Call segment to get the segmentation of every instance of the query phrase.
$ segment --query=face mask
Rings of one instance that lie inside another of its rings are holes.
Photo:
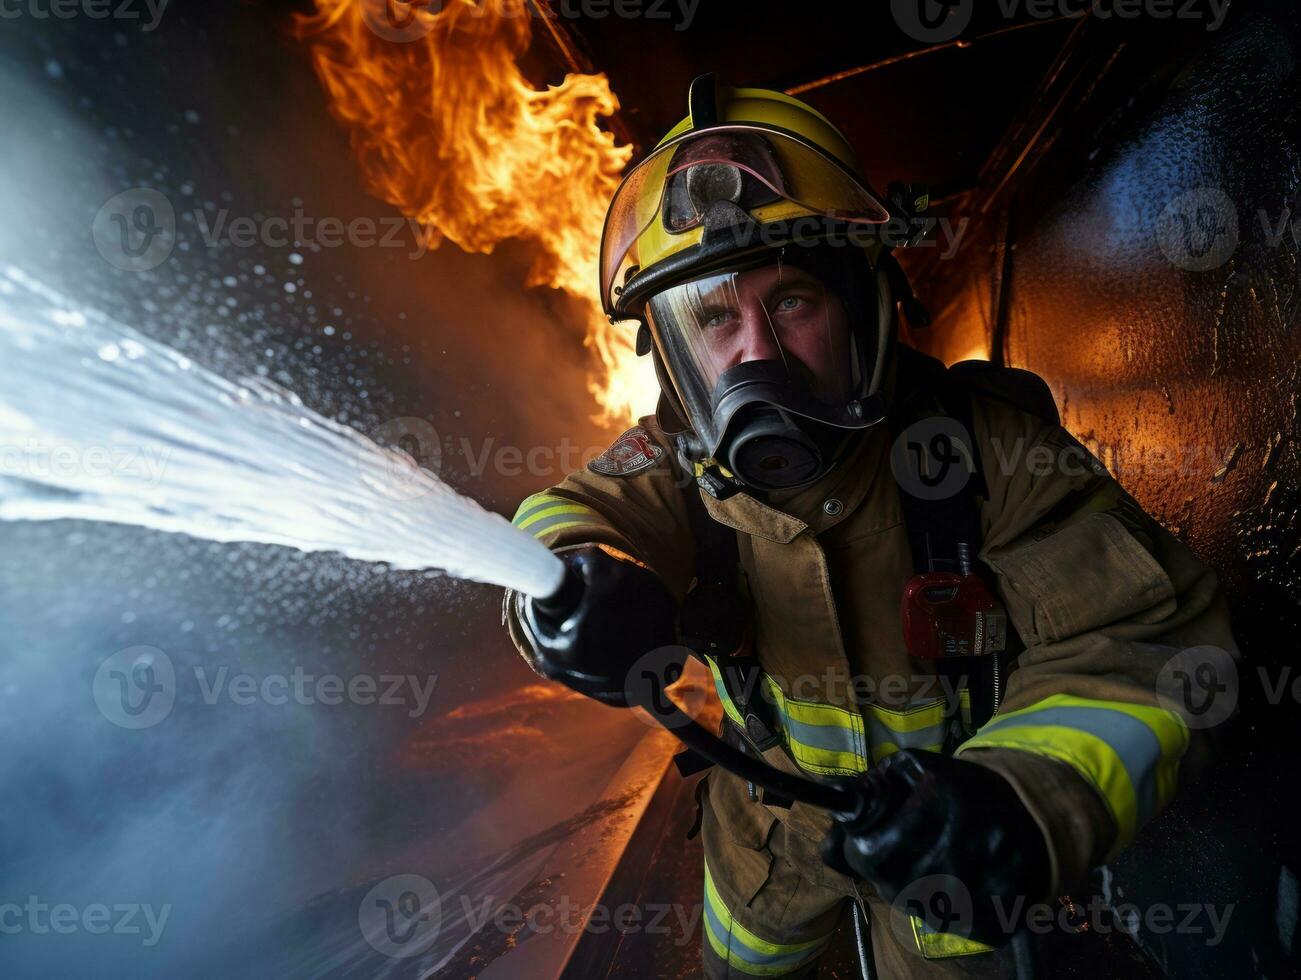
[[[682,443],[686,461],[721,464],[749,488],[778,491],[813,483],[831,468],[851,434],[880,420],[861,397],[868,386],[860,353],[861,342],[850,325],[852,307],[818,278],[791,263],[776,263],[756,269],[707,276],[663,290],[648,301],[646,313],[651,332],[691,428]]]

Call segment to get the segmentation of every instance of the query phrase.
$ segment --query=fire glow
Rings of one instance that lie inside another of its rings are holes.
[[[598,124],[619,109],[605,75],[568,74],[560,85],[536,89],[516,64],[529,47],[533,21],[526,0],[446,0],[407,4],[389,0],[315,0],[316,14],[298,18],[298,32],[310,41],[312,61],[329,97],[332,113],[347,127],[367,190],[426,227],[433,247],[445,239],[470,252],[490,253],[498,243],[517,238],[532,247],[533,261],[525,285],[559,288],[591,306],[586,342],[599,358],[602,372],[588,382],[606,424],[617,425],[653,409],[657,388],[650,366],[636,361],[631,330],[608,324],[595,299],[600,232],[606,207],[632,152]]]

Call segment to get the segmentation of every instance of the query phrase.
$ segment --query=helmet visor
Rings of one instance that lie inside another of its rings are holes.
[[[773,263],[746,271],[713,274],[665,289],[649,298],[645,314],[657,347],[692,428],[710,454],[716,452],[739,405],[756,399],[835,426],[855,429],[862,424],[849,410],[859,384],[847,307],[820,279],[789,263]]]
[[[891,220],[886,205],[837,159],[799,138],[779,130],[751,124],[735,124],[687,134],[664,143],[633,169],[617,191],[607,215],[601,246],[600,285],[607,312],[616,314],[620,289],[631,276],[700,241],[704,216],[710,206],[722,200],[738,206],[760,225],[804,217],[827,218],[866,230]]]

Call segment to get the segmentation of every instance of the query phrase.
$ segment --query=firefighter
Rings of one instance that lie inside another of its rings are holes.
[[[658,408],[584,469],[522,503],[513,521],[555,551],[587,585],[577,612],[560,615],[544,597],[506,595],[510,636],[534,670],[611,705],[628,703],[629,670],[646,652],[683,641],[707,661],[723,704],[727,739],[778,768],[822,780],[860,779],[870,792],[867,813],[833,815],[769,794],[715,768],[701,786],[706,977],[810,976],[850,901],[869,912],[877,970],[883,977],[1008,976],[1007,938],[1031,904],[1054,899],[1122,849],[1170,799],[1192,743],[1189,725],[1157,698],[1158,674],[1178,651],[1199,646],[1237,655],[1215,574],[1143,511],[1060,425],[1044,384],[1023,371],[944,367],[896,342],[898,308],[917,310],[892,249],[914,243],[924,201],[903,192],[884,199],[869,189],[841,132],[811,107],[779,92],[729,87],[708,75],[692,84],[689,114],[625,180],[612,201],[602,240],[600,294],[610,317],[637,322],[639,352],[651,355],[663,390]],[[937,924],[934,898],[953,913]]]

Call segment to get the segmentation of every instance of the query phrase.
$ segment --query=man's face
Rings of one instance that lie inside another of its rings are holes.
[[[757,268],[719,281],[717,287],[700,291],[698,315],[703,339],[715,378],[736,365],[751,360],[784,361],[793,377],[805,381],[814,397],[830,405],[848,398],[851,383],[848,320],[843,303],[815,277],[786,263]]]

